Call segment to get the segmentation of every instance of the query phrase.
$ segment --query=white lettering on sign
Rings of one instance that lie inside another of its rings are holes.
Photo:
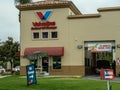
[[[35,76],[32,75],[30,76],[29,77],[29,78],[33,78]]]
[[[106,79],[112,79],[114,77],[112,76],[105,76]]]
[[[34,74],[34,71],[28,71],[28,74]]]
[[[113,72],[112,71],[108,71],[106,72],[105,70],[105,75],[113,75]]]
[[[102,49],[110,49],[112,47],[109,45],[101,45],[97,48]]]
[[[113,72],[108,72],[109,75],[113,75]]]
[[[32,70],[32,67],[29,67],[29,70]]]

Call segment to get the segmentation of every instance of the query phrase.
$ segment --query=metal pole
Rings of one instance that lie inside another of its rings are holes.
[[[110,80],[107,80],[107,86],[108,90],[112,90],[112,86],[110,84]]]
[[[110,90],[110,84],[108,79],[107,82],[107,89]]]

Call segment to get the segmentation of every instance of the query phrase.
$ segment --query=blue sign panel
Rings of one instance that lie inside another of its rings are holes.
[[[37,83],[36,78],[36,72],[34,64],[26,66],[27,78],[27,85],[36,84]]]

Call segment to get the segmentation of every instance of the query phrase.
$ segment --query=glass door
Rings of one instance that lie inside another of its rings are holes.
[[[48,73],[49,69],[49,62],[48,57],[43,57],[42,60],[42,71]]]

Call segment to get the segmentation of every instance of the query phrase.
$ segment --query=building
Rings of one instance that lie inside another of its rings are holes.
[[[44,0],[46,1],[42,1],[25,4],[15,6],[19,9],[20,13],[19,17],[20,19],[20,31],[21,57],[20,61],[21,65],[21,75],[25,75],[26,73],[26,65],[28,65],[34,62],[36,66],[36,68],[40,68],[42,72],[43,71],[50,75],[80,75],[82,76],[94,74],[94,70],[96,66],[96,62],[99,60],[108,60],[111,64],[115,59],[116,63],[116,73],[120,72],[120,67],[117,62],[120,58],[120,34],[119,36],[120,30],[120,7],[104,8],[102,8],[98,9],[99,13],[97,14],[82,14],[78,9],[73,3],[72,1],[62,0]],[[41,56],[37,57],[30,57],[35,53],[39,53],[37,52],[41,53]]]

